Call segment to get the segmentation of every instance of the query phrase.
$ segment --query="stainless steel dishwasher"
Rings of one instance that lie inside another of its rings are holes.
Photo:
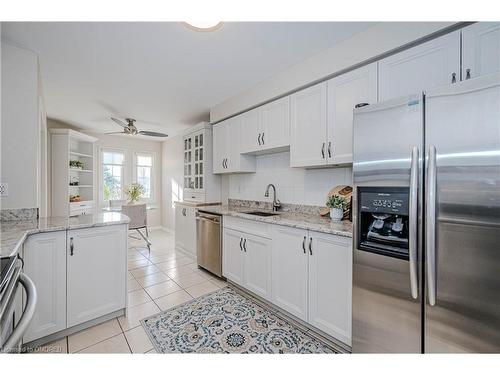
[[[199,266],[222,278],[222,216],[202,211],[198,211],[196,215],[197,250],[197,262]]]

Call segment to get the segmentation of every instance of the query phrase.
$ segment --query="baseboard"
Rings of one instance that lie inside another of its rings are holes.
[[[175,231],[173,229],[162,226],[157,226],[159,227],[155,227],[158,229],[169,234],[174,235],[175,233]]]

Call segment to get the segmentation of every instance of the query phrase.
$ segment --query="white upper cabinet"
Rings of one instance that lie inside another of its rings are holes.
[[[291,113],[290,118],[291,123],[290,136],[290,161],[291,167],[304,167],[326,165],[327,155],[326,145],[327,125],[327,83],[323,82],[292,94],[290,100]]]
[[[126,307],[127,253],[127,233],[128,225],[115,225],[102,227],[68,230],[67,235],[67,326],[71,327],[119,310]]]
[[[288,148],[290,144],[290,97],[288,96],[283,98],[269,103],[238,116],[241,120],[241,133],[242,137],[241,142],[241,153],[258,153],[273,150],[279,151]]]
[[[24,336],[24,343],[29,342],[62,330],[66,328],[66,231],[57,231],[59,232],[42,233],[30,236],[24,245],[24,271],[34,282],[37,290],[38,300],[34,316],[27,331]]]
[[[274,149],[278,150],[290,147],[290,97],[288,96],[281,99],[268,103],[262,107],[262,131],[260,140],[261,144],[261,150],[270,150]]]
[[[309,231],[311,245],[309,257],[309,317],[308,322],[312,325],[351,346],[351,314],[352,292],[352,252],[351,239],[344,237],[335,236]]]
[[[240,115],[222,122],[213,126],[213,172],[219,174],[226,173],[255,172],[255,158],[250,155],[241,155],[242,121]]]
[[[480,22],[467,27],[462,30],[462,80],[473,78],[483,75],[500,71],[500,22]]]
[[[430,41],[383,59],[379,61],[379,101],[384,101],[393,98],[413,94],[417,94],[423,90],[449,84],[460,80],[460,31],[456,31]]]
[[[241,153],[250,153],[259,151],[261,147],[262,121],[262,112],[261,107],[259,107],[244,113],[238,116],[241,122]]]
[[[336,77],[328,81],[328,107],[327,154],[328,164],[343,164],[352,163],[353,159],[352,139],[353,135],[353,110],[356,105],[363,103],[372,104],[377,102],[377,64],[373,63]]]
[[[228,144],[227,140],[228,132],[228,127],[227,125],[229,120],[220,123],[213,126],[213,173],[223,173],[226,171],[225,164],[225,160],[227,156],[227,151]]]

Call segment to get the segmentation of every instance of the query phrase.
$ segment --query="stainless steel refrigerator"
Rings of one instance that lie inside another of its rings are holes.
[[[464,81],[417,95],[400,98],[355,109],[354,113],[353,212],[353,316],[352,349],[353,353],[382,352],[430,353],[461,352],[500,352],[500,74],[496,74]]]

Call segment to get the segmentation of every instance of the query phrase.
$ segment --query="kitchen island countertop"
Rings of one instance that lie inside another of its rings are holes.
[[[88,215],[83,215],[75,217],[48,217],[29,220],[22,220],[0,221],[0,257],[7,257],[16,255],[21,248],[26,238],[30,235],[38,233],[58,231],[72,229],[76,229],[105,226],[109,225],[126,224],[130,221],[128,217],[118,212],[105,212],[103,213],[96,213]]]

